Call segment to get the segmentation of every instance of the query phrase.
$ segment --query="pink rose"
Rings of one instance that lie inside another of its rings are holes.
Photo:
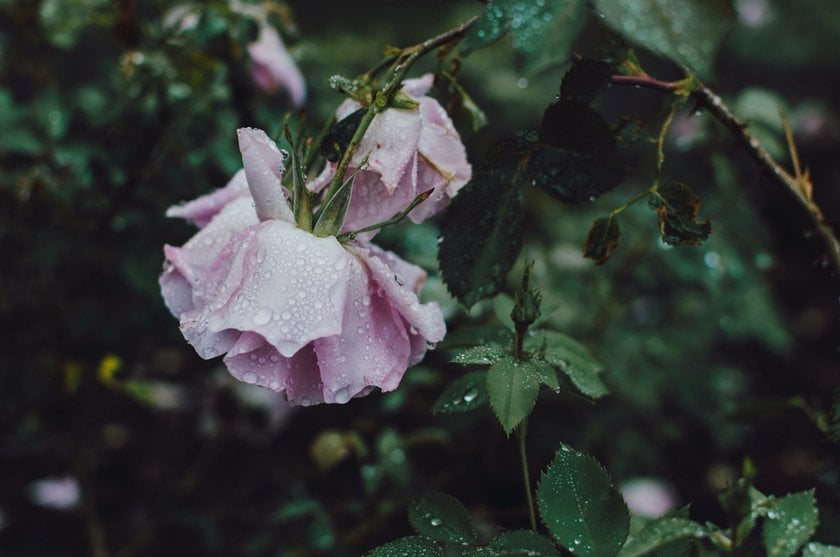
[[[442,315],[436,303],[420,304],[417,295],[426,277],[421,269],[366,242],[342,244],[334,237],[318,237],[296,226],[281,180],[284,170],[283,157],[275,145],[261,130],[240,129],[238,133],[244,168],[223,189],[167,211],[169,215],[185,217],[202,228],[182,248],[164,246],[166,260],[160,282],[165,304],[180,321],[181,332],[205,360],[223,354],[227,368],[237,379],[284,393],[292,404],[341,403],[370,392],[375,386],[386,392],[397,387],[407,367],[422,360],[428,344],[441,341],[446,331]]]
[[[352,231],[387,220],[404,210],[416,196],[431,189],[432,195],[409,213],[409,219],[418,223],[437,214],[447,206],[450,200],[471,178],[471,167],[466,158],[466,151],[450,118],[438,102],[425,94],[432,85],[434,75],[428,74],[420,78],[403,82],[403,91],[420,104],[416,109],[388,109],[375,117],[364,137],[356,149],[349,168],[350,172],[358,168],[365,156],[369,156],[367,167],[359,173],[354,180],[351,200],[343,231]],[[336,164],[328,164],[324,171],[307,187],[316,192],[320,191],[333,179]],[[336,111],[337,118],[341,120],[359,109],[360,104],[347,99]]]
[[[257,86],[266,93],[272,94],[283,88],[287,92],[293,105],[298,108],[304,105],[306,94],[306,86],[302,75],[286,49],[278,32],[269,23],[260,24],[258,40],[248,45],[248,51],[252,61],[251,76]]]

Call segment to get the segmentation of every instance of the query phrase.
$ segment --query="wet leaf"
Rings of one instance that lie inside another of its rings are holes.
[[[404,557],[408,555],[412,557],[443,557],[443,552],[433,541],[428,538],[421,536],[409,536],[381,546],[368,553],[366,557]]]
[[[589,105],[596,97],[610,86],[613,72],[609,64],[605,62],[588,59],[584,59],[574,62],[563,78],[560,90],[560,99],[566,101],[577,101]]]
[[[593,259],[597,265],[601,265],[607,261],[617,247],[620,235],[620,231],[616,217],[611,216],[607,218],[600,218],[594,221],[584,245],[583,252],[584,257]]]
[[[671,245],[699,245],[708,238],[712,230],[712,225],[709,219],[701,221],[696,220],[701,203],[700,199],[687,184],[673,182],[660,187],[652,193],[648,205],[657,212],[663,241]]]
[[[452,358],[453,362],[465,365],[491,365],[497,362],[497,361],[510,355],[509,350],[499,345],[492,344],[481,346],[475,346],[459,352]]]
[[[587,105],[581,102],[570,100],[553,103],[545,110],[540,131],[540,142],[550,146],[594,157],[605,157],[611,155],[615,150],[615,142],[611,129],[599,114]]]
[[[837,546],[827,545],[815,542],[811,542],[804,547],[802,553],[802,557],[840,557],[840,547]]]
[[[518,530],[501,534],[489,542],[487,546],[476,552],[474,557],[559,557],[559,553],[554,545],[549,539],[528,530]]]
[[[767,511],[763,529],[763,542],[769,557],[790,557],[806,542],[810,539],[816,529],[818,521],[818,514],[813,490],[785,496],[774,501],[772,508]]]
[[[438,258],[443,278],[450,292],[467,308],[484,298],[492,297],[503,288],[506,276],[516,259],[521,247],[523,228],[522,157],[528,145],[520,138],[507,138],[497,143],[488,154],[483,165],[468,184],[459,193],[443,216],[441,224],[441,240]]]
[[[461,413],[473,410],[485,405],[489,402],[486,385],[487,381],[487,371],[480,370],[467,373],[452,382],[443,392],[432,407],[433,414]]]
[[[584,21],[586,1],[582,0],[489,0],[486,10],[463,43],[462,48],[464,53],[484,47],[495,41],[505,33],[509,33],[512,45],[520,60],[525,75],[533,75],[553,65],[560,65],[567,59],[573,42]]]
[[[543,522],[560,543],[579,557],[615,557],[627,537],[629,526],[629,513],[625,503],[606,471],[592,457],[576,451],[564,444],[557,452],[553,461],[542,475],[537,490],[538,505]]]
[[[532,184],[547,192],[551,196],[565,203],[580,203],[592,201],[599,195],[616,187],[624,177],[624,170],[620,163],[612,157],[603,159],[562,149],[540,146],[535,149],[529,158],[527,172]]]
[[[560,391],[560,384],[558,378],[557,372],[554,366],[543,361],[537,360],[531,360],[530,362],[534,369],[541,384],[543,384],[555,391]]]
[[[641,557],[659,552],[671,544],[678,542],[688,542],[705,534],[705,530],[699,523],[682,518],[662,518],[648,524],[639,532],[631,537],[618,553],[618,557]]]
[[[604,368],[594,357],[587,348],[571,337],[554,331],[541,331],[538,335],[526,342],[526,349],[535,350],[534,358],[542,360],[554,366],[568,377],[574,386],[583,394],[596,400],[610,392],[599,377]]]
[[[517,361],[513,358],[506,358],[495,363],[487,372],[487,389],[491,405],[504,430],[508,434],[530,414],[536,402],[539,391],[539,375],[531,364],[527,361]]]
[[[467,511],[459,500],[451,496],[440,493],[433,493],[425,496],[410,505],[408,513],[409,520],[413,528],[420,534],[442,542],[463,544],[468,543],[476,543],[477,538]]]
[[[329,131],[325,137],[321,145],[321,153],[329,162],[337,162],[348,146],[362,118],[367,110],[366,108],[360,108],[335,124]]]
[[[609,25],[623,34],[632,41],[688,67],[706,78],[710,77],[716,52],[734,21],[734,12],[727,0],[596,0],[596,7],[604,16]]]

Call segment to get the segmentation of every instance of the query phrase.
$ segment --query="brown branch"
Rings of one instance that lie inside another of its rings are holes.
[[[792,175],[772,157],[762,145],[750,132],[747,125],[735,116],[719,95],[704,85],[700,84],[689,93],[697,101],[698,105],[707,109],[744,147],[757,164],[768,172],[786,189],[790,192],[799,203],[809,214],[826,245],[829,256],[837,272],[840,273],[840,241],[828,220],[809,194],[811,184],[808,179],[804,184],[801,178]],[[616,75],[610,80],[615,84],[636,86],[668,92],[678,92],[686,82],[666,82],[654,79],[647,75],[631,76]]]

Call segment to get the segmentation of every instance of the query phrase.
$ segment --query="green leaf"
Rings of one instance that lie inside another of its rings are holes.
[[[708,238],[712,230],[712,225],[710,220],[697,221],[696,218],[701,204],[700,199],[687,184],[673,182],[660,187],[652,193],[649,202],[649,207],[657,212],[661,234],[664,242],[671,245],[699,245]]]
[[[547,146],[537,146],[529,158],[527,170],[531,183],[562,202],[569,203],[580,203],[592,201],[599,195],[616,187],[623,179],[624,167],[612,157],[602,158]]]
[[[609,64],[605,62],[588,59],[582,59],[573,63],[563,78],[560,90],[560,99],[566,101],[577,101],[589,105],[596,97],[610,86],[613,72]]]
[[[348,146],[361,120],[368,109],[366,108],[360,108],[336,123],[327,133],[320,147],[321,153],[329,162],[337,162]]]
[[[551,66],[563,64],[568,58],[572,44],[584,21],[586,0],[489,0],[486,10],[462,44],[463,53],[485,47],[506,33],[509,33],[512,45],[520,60],[525,75],[533,75]]]
[[[497,362],[497,361],[510,355],[510,351],[497,344],[490,344],[482,346],[476,346],[457,352],[451,361],[463,365],[491,365]]]
[[[535,350],[534,357],[542,360],[554,366],[565,374],[576,388],[585,395],[596,400],[610,392],[599,377],[604,368],[594,357],[585,346],[569,336],[553,331],[544,331],[527,341],[526,347],[531,350]]]
[[[614,486],[607,472],[591,457],[576,451],[564,444],[541,477],[537,490],[538,505],[542,519],[550,531],[561,544],[580,557],[615,557],[627,537],[630,519],[626,504]]]
[[[366,557],[404,557],[408,555],[412,557],[443,557],[443,552],[433,541],[428,538],[421,536],[409,536],[386,544],[375,549],[368,553]]]
[[[710,77],[716,52],[726,34],[734,21],[734,12],[727,0],[596,0],[596,7],[604,16],[609,25],[623,34],[632,41],[688,67],[704,78]]]
[[[487,376],[487,371],[474,371],[466,374],[453,381],[443,392],[432,407],[433,414],[463,413],[481,407],[489,402],[486,388]]]
[[[769,557],[790,557],[806,542],[810,539],[816,529],[818,521],[818,514],[813,489],[809,491],[788,495],[774,501],[774,505],[766,514],[763,530],[763,541]]]
[[[443,216],[441,224],[441,241],[438,257],[443,278],[450,292],[467,308],[484,298],[493,296],[503,288],[507,274],[514,263],[521,248],[523,229],[523,195],[521,185],[521,160],[528,147],[522,138],[507,138],[496,143],[487,156],[484,164],[469,183],[459,193]]]
[[[550,104],[543,115],[540,133],[540,142],[550,146],[594,157],[609,157],[615,150],[615,141],[610,127],[596,111],[582,102],[571,100],[565,100]]]
[[[607,261],[617,247],[620,235],[620,231],[616,217],[611,216],[607,218],[600,218],[594,221],[584,245],[583,252],[584,257],[593,259],[597,265],[601,265]]]
[[[697,522],[681,518],[662,518],[648,524],[639,532],[630,538],[618,554],[618,557],[641,557],[661,550],[670,544],[682,541],[689,541],[705,534],[704,528]]]
[[[421,498],[410,505],[408,513],[409,520],[413,528],[420,534],[441,542],[464,544],[477,542],[477,538],[467,511],[459,500],[451,496],[440,493],[432,493]]]
[[[487,546],[476,554],[482,557],[559,557],[559,553],[554,545],[550,540],[531,531],[525,530],[518,530],[501,534],[489,542]]]
[[[555,366],[543,361],[537,360],[530,360],[529,362],[533,367],[541,384],[543,384],[555,391],[560,391],[560,386],[557,373]]]
[[[816,542],[811,542],[804,547],[802,553],[802,557],[840,557],[840,547],[836,546],[826,545]]]
[[[518,361],[513,358],[507,358],[499,361],[489,368],[487,375],[487,388],[491,405],[505,432],[509,435],[511,431],[529,415],[535,405],[539,391],[539,377],[533,366],[528,361]]]

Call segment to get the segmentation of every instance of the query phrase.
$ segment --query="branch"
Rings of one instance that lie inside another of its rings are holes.
[[[836,271],[840,272],[840,241],[832,227],[820,208],[809,195],[812,188],[809,177],[792,175],[772,157],[756,138],[751,134],[746,124],[735,116],[719,95],[704,85],[700,84],[689,93],[699,105],[707,109],[745,148],[758,165],[770,173],[783,187],[787,189],[808,213],[814,222],[828,249],[828,254]],[[664,82],[644,74],[636,76],[615,75],[611,80],[614,84],[637,86],[668,92],[680,92],[687,81]]]

